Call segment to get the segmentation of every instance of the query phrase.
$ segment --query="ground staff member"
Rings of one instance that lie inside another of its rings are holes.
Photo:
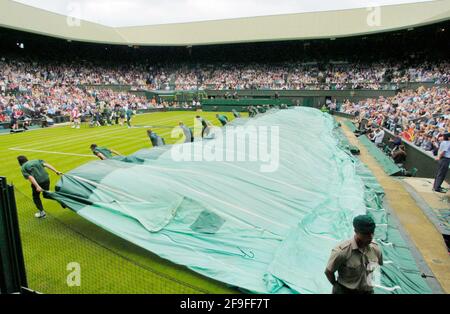
[[[182,130],[184,134],[185,138],[185,143],[192,142],[194,141],[194,137],[192,129],[188,128],[184,123],[180,121],[179,124],[179,126]]]
[[[121,107],[119,111],[120,125],[123,126],[126,113],[126,109],[123,107]]]
[[[443,141],[440,143],[438,155],[436,158],[437,161],[439,161],[438,167],[433,186],[433,191],[439,192],[441,193],[445,193],[441,186],[447,174],[450,163],[450,147],[449,134],[447,133],[443,135]]]
[[[42,160],[28,160],[27,157],[21,155],[17,157],[18,162],[21,167],[21,171],[25,179],[29,180],[31,182],[32,194],[33,200],[39,212],[35,214],[35,218],[45,218],[46,216],[40,197],[40,193],[43,191],[48,191],[50,187],[50,181],[49,176],[45,168],[49,169],[56,173],[57,175],[61,175],[61,172],[57,170],[50,164],[46,163]]]
[[[159,136],[154,132],[150,129],[148,129],[147,132],[147,134],[153,146],[154,147],[158,146],[162,146],[166,144],[165,143],[164,139]]]
[[[130,108],[129,107],[126,111],[126,115],[128,128],[131,128],[131,119],[133,115],[134,114],[132,109]]]
[[[224,115],[222,115],[216,114],[216,118],[221,122],[222,126],[225,126],[228,122],[228,118]]]
[[[203,138],[208,127],[208,125],[206,121],[206,120],[199,116],[196,116],[196,118],[202,125],[202,132],[201,134],[202,138]]]
[[[332,290],[333,294],[373,294],[373,288],[369,282],[368,277],[377,266],[383,264],[382,252],[376,243],[372,242],[375,229],[375,224],[372,218],[367,215],[361,215],[354,218],[353,223],[355,234],[353,238],[342,243],[333,249],[324,274],[333,286]],[[338,273],[338,277],[336,281],[335,274],[336,270]]]
[[[113,157],[113,154],[120,155],[118,156],[122,155],[118,152],[112,149],[109,149],[105,147],[98,147],[97,144],[91,144],[90,148],[94,155],[103,160],[109,159]]]

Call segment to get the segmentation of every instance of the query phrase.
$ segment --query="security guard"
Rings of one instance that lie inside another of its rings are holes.
[[[442,193],[446,192],[441,186],[444,181],[447,174],[450,163],[450,147],[449,134],[447,133],[442,135],[443,140],[440,144],[439,148],[438,155],[435,159],[439,162],[438,167],[433,186],[433,191]]]
[[[332,290],[333,294],[373,294],[373,288],[368,279],[369,276],[378,265],[383,265],[383,259],[381,250],[376,243],[372,242],[375,228],[375,224],[372,218],[367,215],[360,215],[354,218],[353,223],[355,234],[353,238],[342,243],[333,249],[324,274],[333,286]],[[335,274],[336,270],[338,273],[338,277],[336,281]]]

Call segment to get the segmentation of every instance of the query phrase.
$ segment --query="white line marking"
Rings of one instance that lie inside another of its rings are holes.
[[[58,146],[79,141],[81,139],[86,140],[84,139],[92,138],[111,137],[111,134],[114,134],[124,132],[123,134],[126,139],[130,137],[129,129],[125,127],[119,127],[118,129],[114,127],[115,128],[102,129],[98,129],[93,133],[86,133],[89,135],[83,134],[72,134],[64,138],[64,143],[62,144],[60,137],[53,140],[35,141],[22,145],[22,147],[39,145],[40,148],[48,148],[54,146]],[[157,120],[158,123],[163,123],[179,121],[179,118],[174,119],[173,117],[168,118]],[[170,131],[166,133],[170,135]]]
[[[25,149],[13,147],[14,148],[9,148],[9,150],[18,151],[35,152],[52,154],[69,155],[73,156],[90,157],[95,158],[97,157],[93,155],[81,154],[72,153],[58,152],[41,150],[29,149]]]

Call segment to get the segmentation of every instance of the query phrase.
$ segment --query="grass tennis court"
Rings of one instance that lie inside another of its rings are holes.
[[[16,191],[16,196],[29,288],[45,293],[234,293],[238,291],[222,284],[203,277],[187,269],[164,260],[115,236],[86,221],[68,209],[64,209],[55,201],[43,200],[48,217],[42,221],[32,216],[36,210],[32,201],[30,183],[22,177],[16,156],[25,155],[30,159],[42,159],[56,167],[59,171],[66,172],[80,165],[96,159],[88,147],[93,143],[115,149],[126,156],[142,148],[150,148],[151,144],[146,134],[146,126],[150,126],[159,135],[165,138],[167,144],[176,141],[170,138],[171,127],[177,126],[179,121],[183,121],[188,127],[193,127],[195,115],[199,114],[216,125],[221,125],[215,117],[216,112],[202,113],[180,111],[144,114],[132,117],[132,125],[142,126],[131,128],[116,126],[90,128],[86,123],[79,129],[73,129],[68,126],[61,126],[45,129],[39,129],[23,133],[0,135],[1,168],[0,175],[8,177],[8,182],[14,184]],[[66,281],[72,270],[66,266],[73,262],[79,263],[81,270],[81,286],[70,287]],[[58,178],[50,171],[52,189]],[[232,113],[223,113],[232,121]]]

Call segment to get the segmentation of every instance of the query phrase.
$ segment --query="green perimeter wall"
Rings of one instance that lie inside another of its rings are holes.
[[[225,90],[206,90],[208,97],[223,98],[226,93],[232,94],[232,93],[237,92],[238,97],[241,99],[271,99],[275,100],[275,95],[278,95],[279,99],[291,101],[292,105],[296,105],[319,108],[324,104],[327,97],[330,97],[338,102],[342,102],[347,99],[354,101],[357,101],[368,98],[376,98],[380,96],[388,97],[395,96],[396,92],[395,90],[239,90],[235,91]]]
[[[335,99],[339,104],[348,99],[352,101],[357,101],[369,98],[377,98],[381,96],[388,97],[395,96],[398,90],[392,88],[376,90],[367,89],[323,90],[215,90],[211,89],[201,90],[174,90],[164,91],[160,90],[144,91],[131,91],[131,85],[84,85],[84,87],[102,89],[111,89],[115,91],[128,91],[140,96],[145,96],[149,99],[156,97],[160,100],[165,100],[169,102],[188,103],[195,99],[201,101],[202,105],[206,99],[219,98],[224,99],[226,94],[230,95],[236,93],[239,99],[276,99],[276,95],[281,99],[288,101],[295,105],[320,108],[328,97]],[[416,89],[421,86],[430,87],[450,87],[450,84],[434,84],[430,82],[414,82],[412,83],[403,83],[398,85],[402,89]],[[232,109],[224,106],[222,110],[226,111]],[[247,110],[243,106],[241,110]],[[211,108],[204,108],[207,110]]]
[[[404,167],[408,170],[414,167],[418,169],[417,175],[415,176],[419,177],[434,178],[438,167],[438,161],[435,160],[433,155],[425,152],[418,148],[413,144],[409,142],[402,141],[405,146],[407,157]],[[385,129],[385,136],[383,142],[387,144],[390,139],[394,138],[393,133]],[[446,181],[450,183],[450,170],[446,177]]]
[[[238,111],[246,111],[248,106],[269,105],[279,105],[285,104],[292,107],[292,101],[289,99],[252,99],[248,98],[240,99],[227,99],[219,98],[217,99],[206,99],[201,102],[202,106],[202,110],[207,111],[230,111],[234,109]]]

